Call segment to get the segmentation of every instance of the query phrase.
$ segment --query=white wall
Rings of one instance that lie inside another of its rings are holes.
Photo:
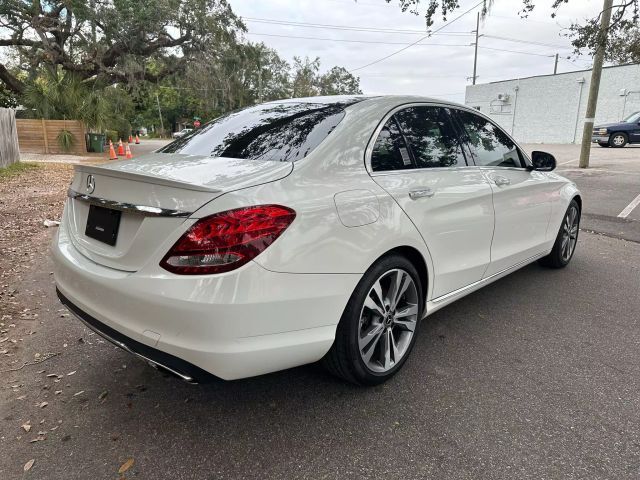
[[[526,143],[572,143],[581,141],[582,133],[591,74],[591,70],[526,78],[493,83],[467,86],[465,104],[472,107],[480,107],[480,111],[488,115],[514,136],[519,141]],[[613,122],[618,121],[629,114],[640,110],[640,64],[615,67],[608,67],[603,70],[596,116],[596,123]],[[509,95],[509,101],[501,102],[496,100],[500,93]],[[620,95],[622,88],[630,92],[625,96]]]

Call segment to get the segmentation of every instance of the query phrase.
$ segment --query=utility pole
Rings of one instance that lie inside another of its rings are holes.
[[[579,168],[588,168],[589,162],[593,129],[600,83],[610,23],[612,11],[612,6],[613,0],[604,0],[603,9],[601,13],[601,21],[598,33],[596,50],[594,60],[584,125],[579,164]]]
[[[556,75],[557,73],[558,62],[559,58],[559,54],[557,53],[556,52],[555,56],[554,73],[552,74]]]
[[[156,98],[159,115],[161,130],[161,135],[164,135],[164,128],[163,123],[162,114],[160,106],[159,98],[157,92],[156,93]]]
[[[475,33],[475,43],[474,62],[473,71],[472,84],[474,85],[476,84],[477,74],[477,64],[478,46],[479,34],[480,16],[480,12],[477,12],[477,23]]]

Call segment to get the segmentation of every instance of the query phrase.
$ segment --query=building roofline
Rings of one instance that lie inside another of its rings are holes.
[[[568,72],[564,72],[555,74],[550,74],[536,75],[524,77],[520,77],[502,80],[495,81],[477,85],[476,86],[497,84],[507,82],[520,80],[524,80],[534,78],[538,78],[558,76],[578,73],[583,72],[589,72],[593,69],[591,68],[588,69],[578,70]],[[607,69],[623,67],[632,66],[640,66],[640,63],[628,63],[621,65],[616,65],[604,66],[603,69]],[[475,85],[467,85],[467,88],[473,87]]]

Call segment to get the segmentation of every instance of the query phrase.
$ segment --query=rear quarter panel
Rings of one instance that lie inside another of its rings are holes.
[[[355,111],[349,111],[333,133],[307,157],[295,163],[293,173],[281,180],[224,194],[203,207],[196,214],[200,217],[230,209],[259,204],[279,204],[295,209],[296,217],[291,226],[266,250],[254,260],[270,271],[292,273],[363,273],[381,256],[393,248],[408,246],[417,250],[423,256],[429,272],[433,271],[429,251],[414,225],[394,200],[372,180],[365,168],[364,159],[365,148],[382,115],[378,107],[372,106],[369,113],[366,106]],[[363,200],[353,196],[355,190],[363,190]],[[340,216],[336,204],[336,194],[339,198]],[[352,215],[348,215],[352,199]],[[429,277],[428,286],[433,283]]]

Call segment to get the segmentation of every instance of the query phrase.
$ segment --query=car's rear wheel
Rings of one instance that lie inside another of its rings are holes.
[[[598,142],[598,144],[601,148],[602,147],[608,148],[610,145],[608,143]]]
[[[416,334],[423,308],[422,286],[416,269],[410,261],[399,255],[389,255],[379,260],[366,272],[353,293],[338,325],[334,344],[323,360],[324,364],[331,373],[353,383],[364,385],[375,385],[386,381],[400,369],[408,357],[415,342]]]
[[[620,148],[624,147],[627,143],[628,142],[628,138],[626,134],[621,132],[619,132],[611,135],[609,142],[610,146],[611,146],[615,148]]]
[[[566,212],[551,253],[545,257],[541,258],[539,262],[543,265],[553,268],[563,268],[570,262],[575,250],[578,238],[581,212],[577,202],[574,198],[571,202]]]

